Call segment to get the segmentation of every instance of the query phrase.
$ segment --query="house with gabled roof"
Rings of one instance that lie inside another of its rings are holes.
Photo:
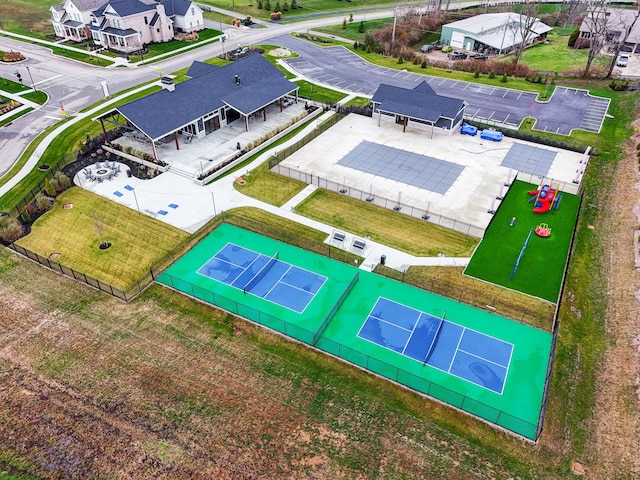
[[[66,0],[63,2],[50,7],[51,15],[51,20],[56,36],[65,39],[75,41],[82,41],[91,37],[90,31],[88,25],[91,20],[91,13],[105,3],[105,0]]]
[[[178,84],[167,81],[162,90],[120,106],[99,117],[100,122],[107,121],[144,135],[152,147],[156,160],[155,143],[161,140],[175,140],[176,149],[180,148],[178,134],[183,134],[187,139],[203,137],[238,120],[244,123],[245,131],[249,131],[249,118],[267,119],[267,107],[274,105],[282,111],[285,97],[297,98],[298,85],[287,80],[281,71],[260,55],[254,54],[221,67],[196,61],[187,72],[190,79]]]
[[[462,123],[465,108],[467,105],[465,101],[437,94],[427,82],[423,81],[412,89],[408,89],[385,84],[381,84],[372,98],[373,114],[378,114],[378,120],[379,126],[383,116],[395,118],[395,123],[403,124],[403,131],[406,131],[407,126],[411,123],[431,126],[431,135],[436,127],[446,130],[450,133]]]
[[[151,0],[113,0],[106,3],[92,12],[89,27],[94,43],[121,53],[130,53],[141,51],[146,44],[165,42],[172,40],[178,32],[191,33],[205,29],[201,7],[189,0],[162,0],[158,2]]]

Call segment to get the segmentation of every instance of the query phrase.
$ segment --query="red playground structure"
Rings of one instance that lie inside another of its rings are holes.
[[[534,196],[530,201],[535,197],[535,206],[532,213],[543,213],[547,212],[553,208],[557,209],[560,200],[562,195],[558,193],[557,188],[553,188],[553,183],[543,185],[540,189],[528,191],[528,194]]]

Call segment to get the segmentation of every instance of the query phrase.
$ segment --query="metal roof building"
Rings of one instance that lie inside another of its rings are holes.
[[[499,53],[506,53],[523,42],[523,29],[530,17],[511,12],[503,13],[482,14],[462,20],[443,25],[440,41],[457,49],[464,49],[470,51],[489,51]],[[533,19],[533,25],[529,34],[524,41],[529,45],[539,38],[543,38],[552,28],[543,23],[537,19]]]

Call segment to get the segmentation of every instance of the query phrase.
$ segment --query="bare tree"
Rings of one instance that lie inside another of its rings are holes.
[[[584,73],[585,78],[589,76],[592,63],[601,52],[606,43],[611,40],[613,26],[610,20],[611,16],[611,11],[606,8],[606,0],[590,0],[588,3],[587,12],[581,28],[580,38],[576,42],[577,49],[587,41],[589,50]]]
[[[519,38],[520,42],[516,46],[515,56],[513,63],[517,65],[521,59],[523,52],[531,38],[535,33],[534,29],[539,22],[538,17],[541,4],[539,0],[524,0],[520,5],[520,10],[519,17],[516,22],[512,23],[514,30],[514,38]]]

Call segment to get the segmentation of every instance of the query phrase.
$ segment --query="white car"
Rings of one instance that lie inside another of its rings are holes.
[[[628,65],[630,57],[628,54],[620,54],[618,57],[616,65],[620,67],[625,67]]]

